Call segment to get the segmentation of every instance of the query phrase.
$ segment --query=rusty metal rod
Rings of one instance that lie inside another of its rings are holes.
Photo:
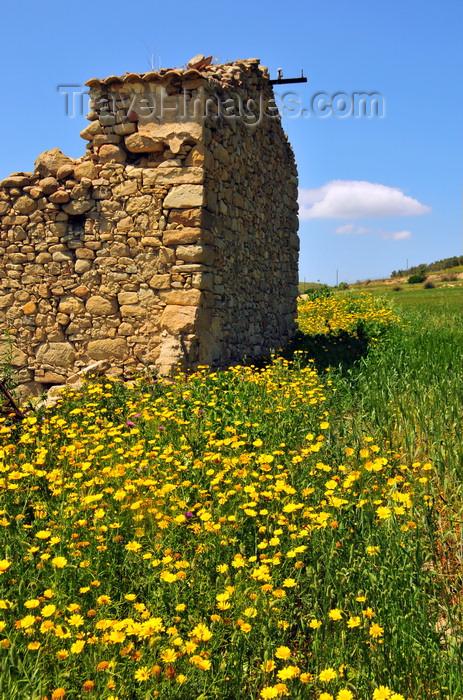
[[[295,78],[287,79],[281,78],[277,79],[269,80],[269,83],[272,85],[280,84],[299,83],[303,83],[307,82],[307,78],[305,77],[298,77],[300,78]]]
[[[26,416],[25,412],[21,411],[7,388],[6,387],[6,382],[8,381],[8,377],[4,377],[0,382],[0,391],[3,395],[5,399],[4,404],[0,408],[0,413],[4,415],[9,415],[13,414],[17,419],[22,420]]]

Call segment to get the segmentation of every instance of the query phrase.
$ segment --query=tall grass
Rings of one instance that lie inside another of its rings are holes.
[[[414,461],[430,459],[434,465],[428,481],[428,512],[422,515],[428,523],[417,542],[417,551],[427,558],[426,568],[433,572],[437,593],[439,616],[435,627],[445,634],[440,643],[449,650],[451,662],[448,671],[450,697],[460,698],[462,667],[463,531],[463,442],[462,435],[463,341],[461,309],[454,303],[444,304],[438,291],[430,304],[423,295],[419,306],[415,298],[400,311],[405,325],[392,327],[375,347],[353,367],[335,378],[336,393],[330,410],[339,410],[335,439],[341,441],[348,435],[360,437],[366,431],[402,458],[409,457]]]

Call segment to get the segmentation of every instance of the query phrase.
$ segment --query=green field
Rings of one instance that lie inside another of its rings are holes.
[[[364,292],[383,296],[391,301],[400,308],[407,309],[411,307],[417,308],[421,308],[425,315],[431,309],[436,312],[441,308],[445,312],[447,308],[461,314],[463,310],[463,286],[445,287],[437,287],[434,289],[424,289],[421,284],[418,289],[411,285],[409,286],[403,285],[401,291],[395,291],[389,287],[381,286],[364,288]]]
[[[224,372],[179,373],[172,382],[147,377],[129,385],[110,379],[94,380],[52,409],[34,411],[19,425],[6,418],[0,426],[0,698],[7,700],[50,700],[88,698],[107,700],[255,700],[287,697],[302,700],[455,700],[463,698],[462,551],[463,496],[461,288],[409,289],[385,294],[341,292],[300,301],[300,333],[290,348],[261,367],[237,367]]]

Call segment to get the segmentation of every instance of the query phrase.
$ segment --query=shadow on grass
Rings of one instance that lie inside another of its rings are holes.
[[[360,323],[357,328],[349,332],[341,330],[324,334],[309,335],[298,331],[294,339],[282,352],[283,357],[290,360],[296,359],[294,354],[302,352],[306,355],[301,360],[299,356],[298,362],[304,366],[312,359],[318,372],[323,372],[329,367],[335,367],[344,372],[350,368],[368,352],[368,337]]]

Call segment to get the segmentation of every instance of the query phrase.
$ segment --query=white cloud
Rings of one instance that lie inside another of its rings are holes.
[[[431,211],[430,207],[403,193],[401,189],[364,181],[333,180],[318,188],[312,189],[300,188],[299,193],[299,216],[302,221],[314,218],[345,218],[350,219],[397,216],[421,215]]]
[[[412,238],[412,233],[408,230],[404,230],[392,232],[379,229],[380,230],[374,230],[368,227],[359,226],[353,223],[348,223],[337,227],[334,231],[336,234],[345,235],[356,235],[369,234],[369,236],[379,236],[385,240],[406,240]]]
[[[335,229],[336,234],[352,234],[359,235],[371,232],[369,228],[360,226],[355,226],[357,225],[350,223],[352,224],[347,224],[340,226]]]
[[[383,238],[387,239],[388,240],[406,240],[411,238],[412,237],[412,233],[410,231],[406,230],[402,230],[402,231],[384,233]]]

